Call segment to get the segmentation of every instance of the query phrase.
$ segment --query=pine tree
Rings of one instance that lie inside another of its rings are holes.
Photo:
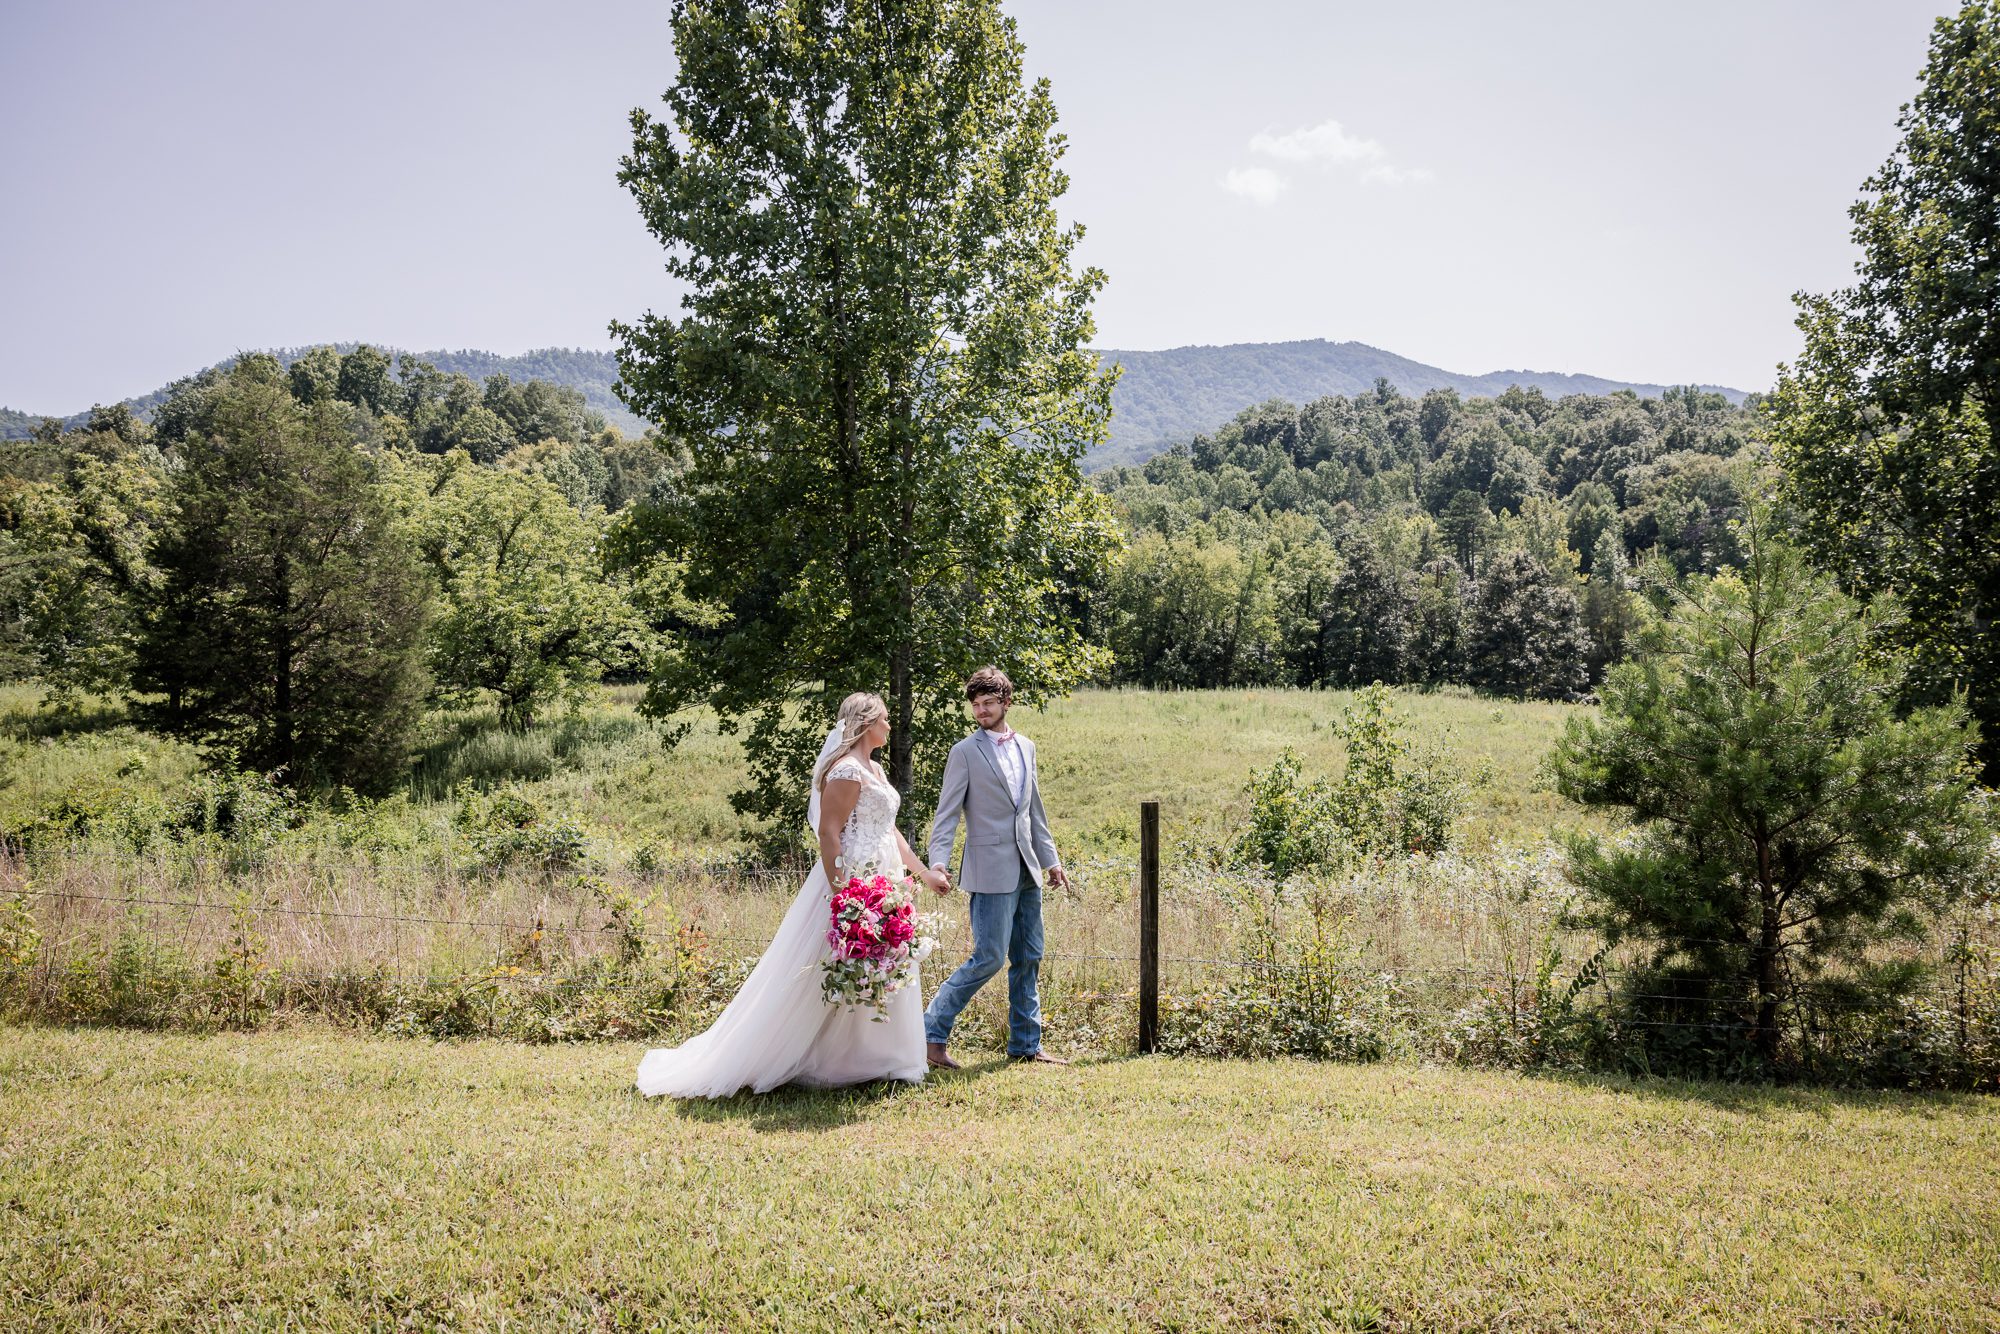
[[[1989,836],[1974,797],[1969,751],[1977,736],[1958,702],[1897,717],[1894,701],[1908,662],[1870,650],[1871,619],[1754,518],[1743,532],[1748,556],[1743,570],[1702,581],[1675,601],[1644,658],[1614,667],[1603,687],[1603,716],[1573,718],[1551,762],[1560,792],[1580,802],[1628,807],[1640,828],[1636,843],[1581,839],[1572,848],[1572,874],[1592,898],[1594,919],[1614,943],[1630,936],[1654,945],[1654,964],[1669,980],[1652,991],[1683,989],[1696,1007],[1692,1021],[1727,1026],[1731,1006],[1767,1061],[1779,1056],[1779,1018],[1798,985],[1839,962],[1866,973],[1869,951],[1883,936],[1919,930],[1918,907],[1936,903],[1981,862]]]
[[[282,772],[286,782],[305,787],[339,784],[378,790],[404,772],[424,682],[418,658],[428,593],[413,552],[345,431],[346,410],[333,403],[300,404],[275,358],[253,354],[204,392],[179,444],[180,462],[150,554],[159,579],[142,595],[134,680],[140,717],[162,730],[204,741],[249,768]]]

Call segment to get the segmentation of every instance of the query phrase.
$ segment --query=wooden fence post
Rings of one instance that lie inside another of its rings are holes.
[[[1147,1054],[1157,1052],[1159,1036],[1159,802],[1143,801],[1140,808],[1140,893],[1138,1050]]]

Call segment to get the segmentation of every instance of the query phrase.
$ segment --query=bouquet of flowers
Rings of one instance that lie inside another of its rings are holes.
[[[833,891],[827,940],[833,954],[823,963],[822,994],[828,1004],[873,1006],[877,1023],[886,1017],[887,999],[916,977],[916,965],[933,950],[942,922],[939,914],[917,914],[915,881],[876,874],[864,879],[857,876]]]

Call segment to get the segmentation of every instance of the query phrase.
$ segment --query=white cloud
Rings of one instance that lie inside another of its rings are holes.
[[[1232,168],[1224,175],[1222,186],[1231,193],[1265,206],[1273,205],[1289,186],[1284,177],[1269,168],[1252,166],[1247,168]]]
[[[1338,121],[1328,120],[1316,126],[1297,129],[1280,136],[1265,130],[1254,136],[1249,145],[1251,151],[1293,162],[1349,162],[1378,161],[1386,157],[1386,150],[1377,142],[1349,134]]]
[[[1348,132],[1337,120],[1328,120],[1312,126],[1298,128],[1282,134],[1267,130],[1255,134],[1248,143],[1250,152],[1281,161],[1354,169],[1360,183],[1393,186],[1427,184],[1436,178],[1429,168],[1399,166],[1390,161],[1390,153],[1380,142]],[[1250,167],[1248,173],[1264,170]]]

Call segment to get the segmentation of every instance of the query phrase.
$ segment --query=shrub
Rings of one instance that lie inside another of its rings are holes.
[[[1362,1061],[1380,1060],[1388,1050],[1385,1028],[1387,1006],[1382,974],[1369,972],[1350,932],[1349,918],[1335,914],[1317,891],[1296,902],[1284,886],[1250,881],[1233,885],[1224,880],[1216,886],[1235,919],[1239,968],[1217,987],[1172,1001],[1164,1017],[1162,1047],[1170,1053],[1255,1057],[1289,1056]]]
[[[365,852],[409,852],[423,846],[425,835],[415,820],[416,812],[407,794],[400,792],[384,798],[372,798],[356,793],[350,788],[340,788],[334,808],[326,815],[326,822],[339,846]]]
[[[595,864],[592,830],[583,821],[566,814],[550,814],[532,799],[510,788],[482,794],[465,782],[458,788],[459,808],[453,821],[471,852],[475,865],[494,867],[526,863],[550,875],[577,870]]]
[[[274,967],[265,957],[266,941],[253,927],[247,904],[234,913],[231,937],[224,951],[210,963],[210,1006],[224,1025],[244,1030],[256,1026],[272,1007],[276,979]]]
[[[16,818],[0,838],[13,851],[43,851],[71,844],[104,841],[139,852],[166,842],[251,854],[265,851],[299,820],[299,808],[291,795],[269,776],[236,770],[226,764],[193,774],[179,794],[166,798],[145,787],[93,777],[70,782],[25,818]],[[122,778],[138,777],[130,761],[118,769]]]
[[[154,935],[145,919],[136,915],[119,931],[104,959],[103,1012],[90,1017],[102,1022],[131,1027],[201,1026],[189,1003],[199,999],[199,989],[190,985],[194,973],[179,950]]]
[[[1357,954],[1337,932],[1290,942],[1264,960],[1248,962],[1239,975],[1210,990],[1170,1000],[1164,1018],[1161,1049],[1171,1054],[1266,1058],[1284,1056],[1366,1062],[1381,1060],[1389,1050],[1383,1019],[1386,999],[1379,975],[1368,975]]]
[[[7,848],[16,852],[38,850],[89,837],[115,827],[132,794],[121,785],[98,779],[87,779],[69,784],[29,815],[17,818],[3,833]]]
[[[1340,781],[1306,780],[1297,754],[1287,747],[1269,769],[1254,772],[1246,789],[1251,799],[1249,824],[1232,849],[1238,861],[1260,865],[1281,877],[1305,870],[1334,868],[1358,856],[1399,856],[1414,852],[1438,853],[1449,847],[1467,786],[1435,748],[1415,749],[1406,741],[1388,689],[1378,685],[1362,692],[1334,727],[1346,744],[1346,765]]]
[[[290,792],[279,785],[273,776],[224,766],[200,772],[192,779],[185,794],[168,810],[163,829],[179,843],[213,845],[248,855],[266,851],[298,822],[300,810]]]
[[[1530,986],[1521,989],[1493,987],[1452,1016],[1441,1038],[1447,1057],[1462,1064],[1538,1068],[1587,1069],[1601,1066],[1609,1053],[1613,1032],[1602,1009],[1586,1008],[1582,1003],[1590,989],[1604,980],[1608,950],[1600,947],[1565,980],[1559,974],[1563,961],[1562,948],[1551,931],[1539,953]]]
[[[1268,769],[1253,771],[1247,790],[1251,800],[1249,823],[1232,849],[1240,861],[1260,865],[1280,877],[1336,862],[1340,846],[1333,811],[1332,786],[1326,779],[1302,780],[1303,766],[1296,752],[1287,746]]]
[[[41,954],[42,938],[30,908],[31,883],[0,905],[0,1004],[12,1005],[26,994]]]

